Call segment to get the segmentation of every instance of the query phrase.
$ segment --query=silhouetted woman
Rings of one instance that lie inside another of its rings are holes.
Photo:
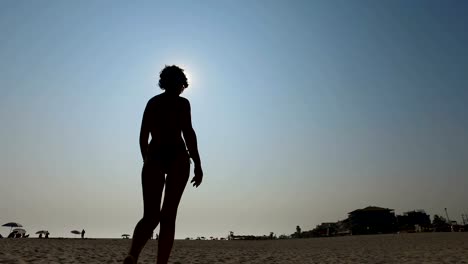
[[[166,66],[160,74],[159,86],[164,92],[154,97],[148,101],[143,117],[140,135],[140,147],[144,163],[142,171],[142,186],[144,210],[143,217],[137,224],[134,231],[132,243],[129,253],[123,263],[137,263],[139,254],[158,224],[160,224],[160,230],[158,246],[157,264],[164,264],[168,262],[174,240],[176,217],[179,203],[189,178],[190,164],[190,157],[194,163],[194,176],[192,180],[193,186],[197,187],[201,184],[203,176],[195,132],[192,127],[190,104],[188,100],[180,96],[184,89],[188,87],[187,79],[182,69],[176,66]],[[161,209],[161,199],[164,186],[165,192],[163,204]],[[151,133],[151,143],[147,143]]]

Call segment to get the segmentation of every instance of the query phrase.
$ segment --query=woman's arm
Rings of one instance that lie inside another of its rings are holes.
[[[194,163],[195,167],[194,169],[195,175],[191,182],[193,182],[194,186],[198,187],[201,183],[203,177],[203,173],[201,165],[201,161],[198,150],[196,134],[192,126],[191,117],[191,113],[190,104],[188,100],[184,100],[184,106],[183,115],[184,117],[182,121],[182,130],[183,134],[190,156]]]
[[[144,161],[146,161],[148,149],[148,142],[150,130],[149,131],[149,126],[148,122],[152,119],[149,117],[150,113],[149,108],[149,101],[144,111],[142,121],[141,127],[139,140],[141,153],[143,160]]]

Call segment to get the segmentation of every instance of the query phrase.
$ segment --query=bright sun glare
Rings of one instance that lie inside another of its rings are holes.
[[[193,83],[193,78],[191,73],[187,68],[183,68],[184,70],[184,72],[187,78],[189,86],[191,86]]]
[[[175,64],[177,65],[183,69],[185,74],[186,75],[189,86],[188,87],[183,93],[186,95],[191,94],[193,93],[194,83],[195,85],[194,78],[194,74],[192,68],[187,66],[186,64]]]

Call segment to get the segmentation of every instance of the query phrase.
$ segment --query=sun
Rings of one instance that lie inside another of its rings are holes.
[[[193,68],[185,64],[175,64],[177,65],[184,70],[184,74],[186,75],[187,79],[187,83],[189,84],[188,88],[184,90],[183,94],[188,95],[192,94],[194,90],[193,90],[197,84],[195,77],[194,79],[195,74]]]
[[[191,71],[185,67],[181,66],[182,69],[184,69],[184,74],[186,75],[188,84],[190,85],[188,86],[192,86],[193,82],[193,76]]]

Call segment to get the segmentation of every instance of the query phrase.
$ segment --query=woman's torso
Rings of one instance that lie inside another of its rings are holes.
[[[182,98],[174,95],[169,95],[164,93],[153,97],[150,101],[150,107],[149,122],[151,138],[149,146],[148,154],[152,157],[166,160],[175,158],[175,156],[181,152],[187,153],[185,143],[182,137],[182,117],[183,113],[182,102]]]

